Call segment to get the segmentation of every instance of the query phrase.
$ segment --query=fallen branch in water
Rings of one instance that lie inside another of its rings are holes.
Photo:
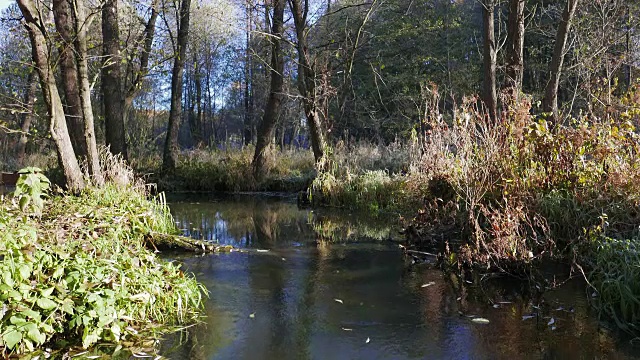
[[[231,252],[234,248],[229,245],[219,245],[206,241],[198,240],[191,238],[182,236],[159,233],[150,233],[145,236],[146,245],[156,251],[163,250],[180,250],[201,253],[226,252]]]

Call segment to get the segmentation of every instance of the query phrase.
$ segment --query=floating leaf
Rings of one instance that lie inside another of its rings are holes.
[[[249,316],[249,318],[253,318],[251,319],[255,318],[255,313],[251,313]]]
[[[430,286],[435,285],[435,282],[431,281],[433,282],[431,282],[421,285],[421,288],[429,287]]]
[[[260,252],[269,252],[269,250],[267,249],[258,249],[255,251]]]
[[[489,319],[478,317],[477,318],[473,318],[471,321],[477,324],[486,324],[490,323]]]
[[[531,319],[537,317],[534,315],[525,315],[523,316],[522,317],[523,322],[525,320]]]
[[[338,302],[339,303],[343,304],[343,300],[335,298],[334,301]]]
[[[350,328],[346,328],[342,327],[342,330],[345,331],[352,331],[354,330]]]
[[[365,342],[365,343],[369,343],[370,342],[370,338],[368,337]]]
[[[552,317],[549,321],[547,325],[553,325],[555,323],[555,319]]]

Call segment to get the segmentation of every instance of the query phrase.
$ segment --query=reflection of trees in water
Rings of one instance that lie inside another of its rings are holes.
[[[253,220],[257,243],[261,246],[268,247],[273,245],[277,238],[280,226],[279,219],[279,213],[281,209],[275,209],[274,204],[257,203],[253,210]]]
[[[297,233],[301,228],[308,227],[306,221],[307,213],[298,209],[296,204],[267,198],[243,196],[219,202],[201,203],[177,203],[171,204],[171,208],[178,225],[187,236],[238,246],[250,246],[264,242],[267,245],[273,245],[282,232],[281,227],[291,224],[297,225],[293,229]]]
[[[397,221],[392,218],[372,218],[364,214],[351,213],[338,209],[321,209],[313,211],[298,209],[296,204],[278,199],[273,199],[256,196],[242,196],[219,202],[203,203],[172,203],[171,208],[178,225],[186,236],[242,247],[272,247],[284,239],[284,243],[318,240],[336,242],[366,240],[385,240],[394,237],[397,232]]]

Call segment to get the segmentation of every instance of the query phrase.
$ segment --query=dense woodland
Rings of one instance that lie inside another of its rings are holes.
[[[240,147],[254,143],[258,172],[264,149],[273,143],[281,147],[311,147],[317,161],[322,157],[327,144],[365,140],[379,145],[410,138],[412,130],[423,136],[432,125],[435,112],[451,125],[463,120],[456,112],[468,96],[479,94],[477,102],[495,122],[504,119],[508,102],[525,97],[531,104],[533,114],[549,113],[556,122],[583,115],[604,118],[627,111],[635,100],[639,59],[638,1],[488,1],[465,0],[340,2],[278,1],[263,3],[230,1],[71,1],[21,1],[2,11],[0,81],[2,168],[16,171],[28,154],[51,154],[57,148],[70,187],[82,187],[77,161],[88,159],[88,169],[97,176],[97,147],[104,145],[127,158],[163,153],[163,168],[173,169],[180,149]]]

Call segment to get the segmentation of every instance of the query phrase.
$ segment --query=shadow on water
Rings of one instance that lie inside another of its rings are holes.
[[[178,257],[185,271],[193,272],[210,291],[204,323],[168,337],[162,344],[161,353],[171,359],[509,359],[634,358],[640,351],[601,327],[585,296],[584,285],[577,279],[541,297],[527,296],[527,287],[518,281],[491,280],[478,287],[467,284],[453,284],[442,272],[423,265],[407,268],[396,245],[386,240],[395,236],[394,221],[373,219],[334,210],[299,210],[293,199],[247,195],[221,198],[184,199],[170,204],[176,219],[187,235],[246,248],[247,252]]]

